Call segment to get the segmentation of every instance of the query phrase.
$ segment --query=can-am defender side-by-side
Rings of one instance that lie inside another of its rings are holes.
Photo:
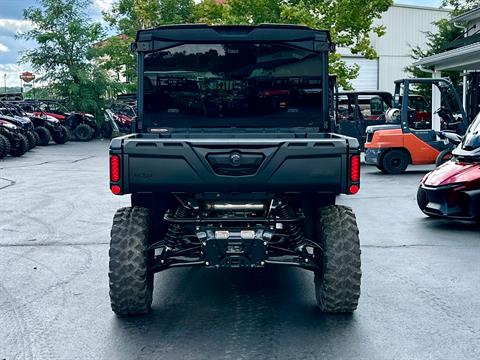
[[[453,158],[425,176],[422,180],[417,193],[417,202],[420,209],[427,215],[433,217],[440,217],[464,220],[473,220],[480,221],[480,112],[469,127],[460,145],[452,152]]]
[[[386,113],[386,125],[367,127],[367,140],[365,144],[365,163],[377,166],[382,172],[390,174],[399,174],[404,172],[410,164],[435,164],[438,157],[445,150],[452,150],[454,145],[447,137],[439,138],[438,133],[432,129],[431,122],[426,129],[427,119],[418,119],[416,108],[411,106],[410,101],[415,100],[410,95],[410,91],[413,91],[416,85],[427,84],[438,88],[441,95],[441,106],[436,112],[440,118],[442,131],[451,131],[463,136],[468,125],[467,118],[459,96],[453,85],[448,79],[414,78],[410,79],[395,80],[394,108],[389,109]]]
[[[357,309],[361,280],[359,235],[355,216],[349,207],[336,205],[336,194],[357,194],[360,184],[360,168],[359,145],[356,139],[334,134],[334,84],[328,76],[328,55],[333,49],[329,33],[301,26],[279,25],[238,26],[173,25],[138,32],[134,47],[138,57],[138,110],[135,133],[113,139],[110,146],[110,188],[115,195],[131,194],[131,206],[118,210],[114,217],[111,233],[109,272],[111,307],[120,316],[147,313],[152,305],[153,273],[176,267],[195,266],[210,268],[260,268],[274,266],[292,266],[314,271],[317,303],[323,312],[348,313]]]

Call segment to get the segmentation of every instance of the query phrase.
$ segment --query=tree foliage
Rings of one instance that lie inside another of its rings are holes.
[[[140,29],[155,27],[163,24],[200,22],[212,24],[241,24],[282,23],[301,24],[330,31],[334,42],[341,47],[348,47],[352,53],[362,55],[368,58],[376,58],[376,53],[372,46],[369,34],[374,33],[380,36],[384,34],[384,27],[375,24],[375,20],[392,5],[393,0],[227,0],[222,3],[215,0],[204,0],[198,3],[192,0],[117,0],[111,11],[105,14],[105,19],[118,33],[127,35],[128,40],[121,43],[117,40],[112,40],[111,45],[104,48],[105,53],[114,58],[115,66],[128,61],[131,76],[134,72],[135,67],[134,58],[130,53],[126,59],[129,42],[133,41],[136,31]],[[347,66],[340,58],[340,54],[332,54],[331,59],[331,72],[337,74],[340,84],[348,88],[348,80],[355,78],[358,74],[358,66]]]
[[[91,22],[85,11],[90,4],[90,0],[38,0],[38,6],[30,7],[24,10],[24,18],[33,23],[33,29],[19,36],[21,38],[36,41],[36,46],[24,52],[20,61],[30,63],[35,71],[41,74],[41,80],[49,83],[51,91],[65,98],[71,106],[78,110],[88,111],[98,115],[103,104],[102,100],[112,85],[105,71],[99,68],[93,60],[91,50],[94,44],[100,40],[104,35],[100,24]]]
[[[445,50],[445,46],[452,41],[462,36],[462,29],[456,26],[448,19],[442,19],[434,23],[437,29],[436,31],[424,32],[427,39],[426,47],[422,48],[418,46],[412,48],[412,52],[411,57],[416,60],[443,52]],[[412,65],[406,68],[406,71],[413,77],[418,77],[431,78],[433,68],[427,68],[428,72],[417,66]],[[459,71],[442,71],[442,77],[449,77],[460,92],[462,91],[462,77]],[[431,85],[418,85],[417,92],[429,99],[431,98]]]
[[[442,7],[447,7],[453,9],[452,14],[452,16],[456,16],[461,14],[464,12],[471,10],[480,6],[480,1],[478,0],[443,0],[442,3]]]

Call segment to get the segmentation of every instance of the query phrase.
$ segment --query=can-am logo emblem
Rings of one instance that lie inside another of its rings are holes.
[[[230,155],[230,161],[233,166],[239,166],[241,163],[242,156],[241,155],[239,152],[232,152]]]

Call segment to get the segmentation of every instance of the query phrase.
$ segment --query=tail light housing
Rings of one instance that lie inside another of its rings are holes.
[[[352,155],[350,158],[350,167],[349,182],[348,193],[351,194],[357,194],[360,188],[360,170],[361,164],[359,155]]]
[[[117,195],[121,193],[121,188],[119,184],[118,184],[121,178],[121,160],[119,155],[112,154],[114,155],[110,155],[110,188],[113,194]]]

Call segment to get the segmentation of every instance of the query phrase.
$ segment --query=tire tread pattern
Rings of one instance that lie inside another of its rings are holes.
[[[149,209],[138,207],[126,207],[118,210],[114,217],[111,232],[111,240],[109,254],[109,276],[111,307],[118,316],[141,315],[149,312],[152,300],[153,282],[153,275],[148,272],[152,255],[147,249],[149,244],[151,217]]]
[[[29,149],[28,150],[29,145],[28,140],[26,136],[22,134],[18,134],[18,136],[19,140],[14,144],[13,143],[11,147],[10,154],[11,156],[18,157],[24,155]]]
[[[38,135],[40,139],[40,140],[38,143],[38,145],[43,146],[47,146],[49,143],[51,139],[51,134],[49,130],[45,127],[41,126],[35,128],[35,131]]]
[[[320,208],[318,214],[318,232],[319,242],[323,250],[322,273],[315,273],[315,289],[318,306],[323,312],[338,313],[350,313],[356,310],[360,296],[361,274],[361,254],[358,228],[355,216],[351,208],[339,205],[333,205]]]
[[[0,134],[0,159],[4,158],[5,157],[10,153],[11,147],[10,142],[6,136]]]

